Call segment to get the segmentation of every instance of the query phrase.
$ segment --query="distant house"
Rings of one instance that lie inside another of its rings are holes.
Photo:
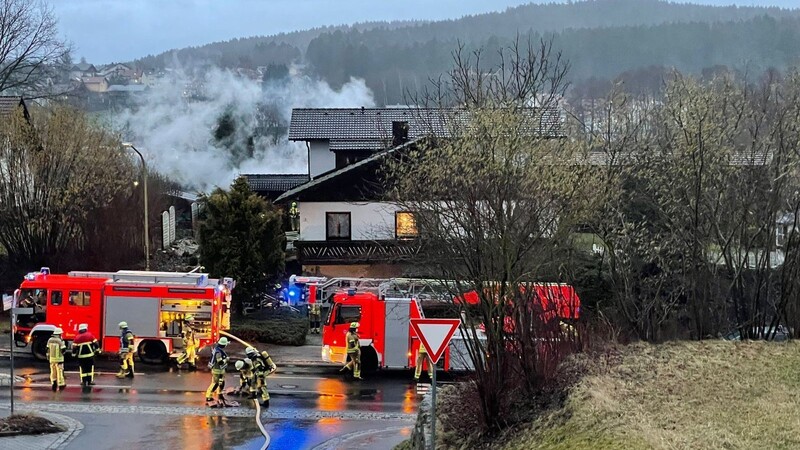
[[[30,115],[26,104],[23,97],[19,96],[0,96],[0,120],[3,120],[16,111],[21,108],[23,115],[27,121],[30,121]]]
[[[82,79],[82,83],[88,91],[96,93],[103,93],[108,91],[109,85],[108,81],[105,77],[99,76],[95,76]]]
[[[74,64],[70,69],[70,78],[75,79],[80,79],[84,78],[93,77],[97,75],[98,71],[94,65],[84,62],[80,62],[82,63]]]
[[[116,63],[104,67],[100,72],[100,75],[113,80],[123,80],[126,82],[139,82],[141,78],[142,73],[124,64]]]
[[[383,198],[379,170],[386,157],[415,148],[422,138],[450,138],[448,125],[456,121],[466,124],[469,119],[464,109],[363,108],[359,109],[294,109],[288,139],[307,142],[310,180],[291,189],[276,198],[275,203],[297,202],[299,214],[299,238],[293,243],[303,271],[328,276],[405,276],[418,275],[413,264],[409,264],[418,250],[417,235],[414,212],[404,210]],[[533,133],[561,136],[560,117],[556,111],[531,111],[542,121]]]

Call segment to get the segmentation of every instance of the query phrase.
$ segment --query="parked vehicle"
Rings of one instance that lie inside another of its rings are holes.
[[[415,356],[420,344],[410,325],[410,319],[425,317],[422,304],[414,295],[398,296],[397,284],[386,279],[380,288],[361,292],[352,288],[334,293],[330,313],[323,326],[322,360],[328,362],[344,363],[346,359],[345,336],[351,322],[360,322],[359,334],[362,353],[361,360],[363,371],[382,369],[399,369],[415,367]],[[560,320],[577,320],[580,312],[580,300],[571,285],[549,283],[535,285],[539,307],[535,309],[545,321],[553,321],[557,325]],[[442,370],[472,370],[471,361],[466,351],[467,347],[460,332],[457,331],[439,364]],[[478,295],[471,291],[454,300],[470,303],[476,302]],[[407,279],[402,279],[405,285],[409,284]]]
[[[236,285],[232,278],[209,279],[207,274],[133,271],[103,272],[87,272],[75,271],[68,274],[51,274],[47,267],[27,275],[14,295],[15,305],[19,305],[34,297],[39,299],[43,309],[34,319],[21,317],[13,327],[15,345],[22,347],[30,344],[33,355],[38,359],[45,360],[46,344],[56,326],[63,329],[63,339],[69,344],[76,337],[78,324],[86,323],[100,343],[102,352],[117,352],[120,344],[118,322],[126,321],[136,336],[135,346],[142,361],[152,363],[166,362],[171,352],[182,345],[181,335],[184,319],[190,315],[194,318],[190,323],[202,347],[218,340],[221,331],[230,330],[230,312],[231,292]]]

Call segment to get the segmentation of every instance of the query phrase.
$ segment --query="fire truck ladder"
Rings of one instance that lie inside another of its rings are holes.
[[[189,284],[199,287],[218,284],[219,280],[215,279],[209,279],[208,274],[202,273],[153,272],[144,271],[121,270],[116,272],[75,271],[68,272],[69,277],[82,277],[107,278],[115,282],[123,282],[157,284]]]

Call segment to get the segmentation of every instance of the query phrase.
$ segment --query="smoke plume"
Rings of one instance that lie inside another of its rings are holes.
[[[217,186],[226,188],[240,173],[307,173],[307,157],[304,143],[289,142],[286,135],[292,108],[307,107],[357,107],[374,105],[372,93],[361,79],[352,79],[339,90],[334,90],[324,82],[311,79],[293,67],[285,78],[262,83],[221,69],[213,68],[199,75],[186,70],[171,71],[140,96],[135,105],[115,115],[113,121],[125,140],[130,141],[146,155],[149,166],[179,183],[187,190],[207,192]]]

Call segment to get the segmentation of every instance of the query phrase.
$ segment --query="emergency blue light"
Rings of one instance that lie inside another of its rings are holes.
[[[300,290],[297,286],[293,286],[289,288],[288,288],[287,292],[290,298],[299,298],[300,296]]]

